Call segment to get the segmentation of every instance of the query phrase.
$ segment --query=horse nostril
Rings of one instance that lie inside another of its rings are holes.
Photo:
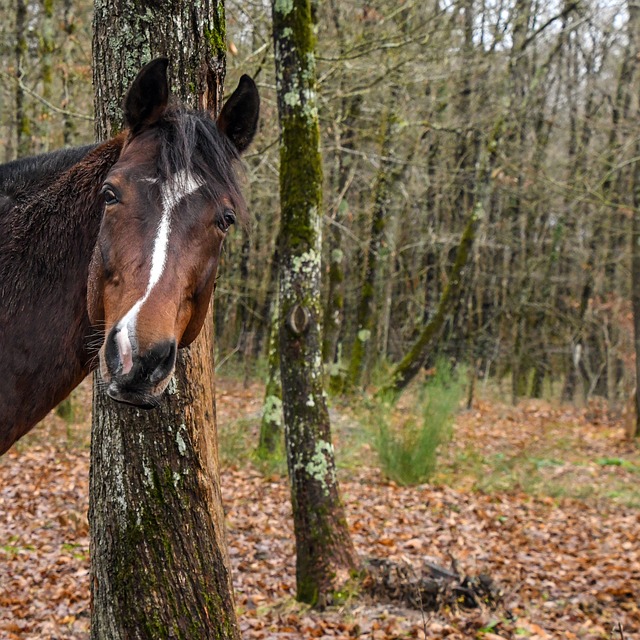
[[[153,346],[144,356],[144,369],[151,383],[155,384],[165,379],[171,372],[175,365],[177,350],[177,345],[175,340],[169,340]]]
[[[111,331],[105,342],[104,359],[109,373],[113,375],[120,369],[121,365],[119,350],[116,341],[116,336],[117,332],[114,327]]]

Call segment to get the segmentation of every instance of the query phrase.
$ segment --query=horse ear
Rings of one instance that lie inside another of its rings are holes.
[[[160,119],[166,108],[169,97],[169,90],[167,76],[168,58],[157,58],[146,64],[139,72],[128,91],[125,98],[124,108],[125,122],[127,126],[133,133],[137,133],[143,128],[151,125]]]
[[[224,105],[217,122],[218,129],[230,139],[238,151],[242,153],[250,144],[256,132],[258,123],[260,102],[258,90],[254,81],[247,75],[243,75],[240,79],[238,86]]]

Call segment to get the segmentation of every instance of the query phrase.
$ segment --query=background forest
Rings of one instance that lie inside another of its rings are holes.
[[[637,442],[622,437],[620,411],[631,403],[636,382],[634,322],[640,327],[640,156],[640,3],[607,0],[331,0],[313,3],[317,25],[317,93],[324,175],[322,265],[323,345],[345,517],[339,516],[359,558],[377,569],[385,588],[377,591],[375,580],[341,590],[325,612],[301,605],[294,563],[298,546],[281,449],[266,456],[269,419],[279,440],[282,424],[273,356],[278,283],[280,211],[278,98],[288,104],[276,80],[270,4],[264,0],[226,0],[227,94],[245,72],[257,79],[262,101],[260,131],[244,160],[251,223],[228,234],[214,297],[221,483],[237,611],[243,638],[438,638],[500,640],[515,638],[640,639],[638,522],[640,458]],[[90,380],[0,460],[0,638],[88,638],[90,622],[88,483]],[[92,4],[83,0],[0,0],[0,162],[93,141]],[[425,602],[412,580],[427,568],[457,585]],[[417,374],[420,383],[388,405],[385,391],[405,384]],[[465,397],[468,410],[451,418]]]
[[[602,1],[460,0],[453,2],[359,2],[331,0],[317,5],[319,102],[325,181],[324,242],[324,354],[337,386],[365,386],[376,367],[401,359],[434,314],[450,277],[463,231],[470,220],[475,239],[446,321],[429,350],[428,369],[440,354],[466,364],[472,377],[501,380],[512,397],[551,395],[582,401],[597,394],[616,404],[627,398],[634,386],[631,296],[631,243],[637,120],[635,59],[628,34],[632,26],[625,2]],[[260,138],[246,161],[252,225],[231,235],[215,295],[218,363],[241,363],[248,376],[266,350],[275,286],[278,223],[277,116],[269,7],[263,2],[227,2],[228,88],[246,71],[257,78],[263,101]],[[30,2],[17,0],[2,6],[0,125],[3,161],[92,140],[91,5],[77,0]]]

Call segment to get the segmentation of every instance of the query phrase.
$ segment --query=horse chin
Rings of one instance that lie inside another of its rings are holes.
[[[107,396],[119,403],[147,410],[156,408],[160,405],[162,396],[171,383],[175,369],[176,342],[173,342],[173,347],[166,347],[163,352],[167,350],[167,355],[164,359],[164,366],[155,366],[155,362],[145,367],[144,359],[134,358],[133,366],[124,374],[121,362],[117,367],[117,371],[111,371],[108,365],[104,347],[100,353],[99,370]]]
[[[147,392],[134,390],[130,388],[121,389],[116,383],[112,382],[107,388],[107,395],[113,400],[117,402],[141,409],[156,409],[160,404],[160,399],[162,396],[162,391],[157,395]]]
[[[152,396],[146,396],[146,395],[133,392],[123,392],[116,390],[112,391],[110,387],[107,390],[107,395],[112,399],[118,403],[146,410],[150,410],[156,408],[160,400]]]
[[[142,409],[148,410],[157,408],[160,404],[162,395],[170,382],[173,372],[170,373],[165,379],[158,384],[152,387],[144,384],[139,386],[132,380],[123,381],[113,377],[106,388],[107,395],[116,402]]]

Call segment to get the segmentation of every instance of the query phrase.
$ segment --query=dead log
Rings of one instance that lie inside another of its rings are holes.
[[[426,560],[419,565],[412,565],[383,558],[367,558],[364,566],[366,575],[363,581],[363,587],[366,593],[376,600],[400,603],[410,608],[425,611],[435,611],[444,606],[470,608],[485,606],[493,609],[501,603],[503,593],[491,577],[485,574],[474,576],[462,576],[454,569],[448,569]]]

